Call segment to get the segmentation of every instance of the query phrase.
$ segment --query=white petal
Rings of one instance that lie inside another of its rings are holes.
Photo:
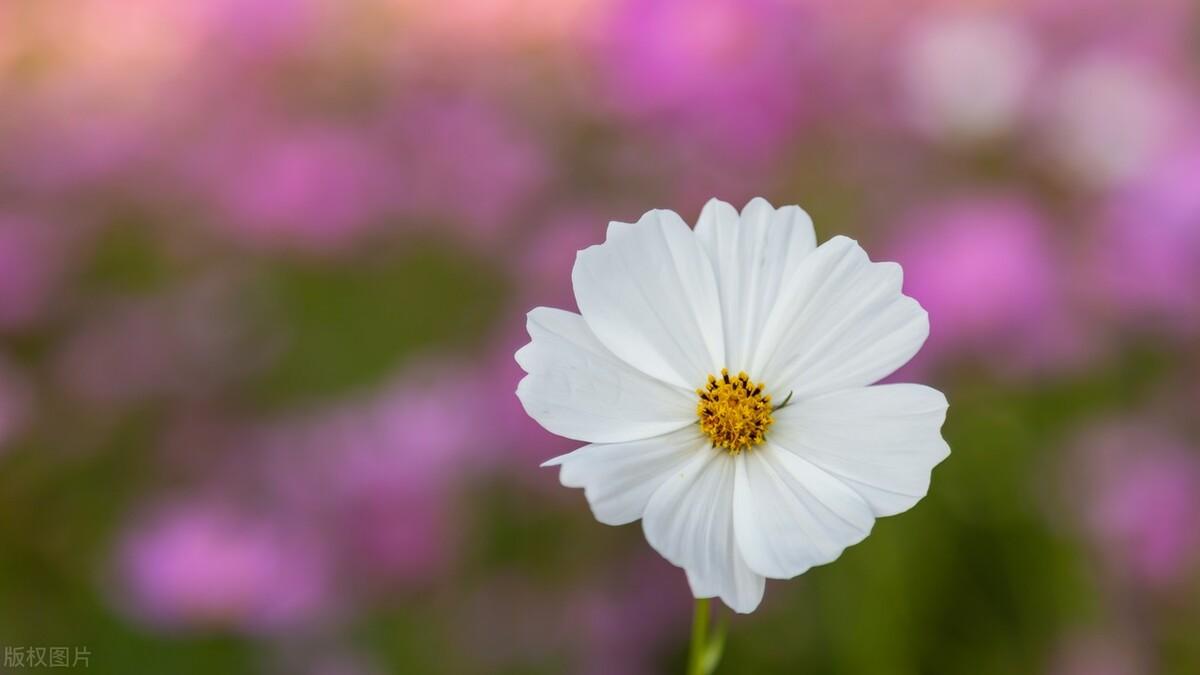
[[[669,385],[650,377],[614,356],[599,342],[579,315],[555,309],[537,308],[529,313],[527,325],[532,341],[517,352],[516,360],[528,374],[518,385],[517,394],[528,414],[552,433],[587,442],[619,442],[651,437],[670,432],[695,422],[696,397],[692,391]]]
[[[672,475],[709,446],[709,439],[693,425],[665,435],[626,443],[588,445],[573,452],[547,461],[543,466],[561,465],[560,480],[564,486],[584,488],[586,497],[596,519],[605,524],[618,525],[629,523],[641,518],[651,495]]]
[[[737,546],[733,529],[733,499],[735,472],[734,458],[722,450],[706,448],[672,474],[652,496],[643,515],[643,526],[648,542],[667,560],[685,569],[693,594],[697,597],[719,596],[729,607],[740,613],[752,612],[761,601],[766,580],[748,567]]]
[[[581,313],[596,336],[610,351],[633,366],[665,382],[692,389],[702,385],[707,375],[719,371],[725,354],[719,300],[713,268],[691,229],[672,211],[658,210],[648,212],[636,224],[610,223],[606,242],[579,252],[572,274],[574,290]]]
[[[867,503],[847,485],[820,468],[768,442],[738,456],[734,503],[734,521],[737,541],[748,564],[755,571],[768,577],[784,579],[797,576],[813,566],[827,563],[837,558],[845,548],[864,539],[873,525],[874,517]]]
[[[888,384],[842,391],[797,402],[776,412],[769,432],[771,441],[839,478],[868,502],[876,516],[894,515],[910,508],[928,492],[931,469],[949,455],[950,449],[939,433],[947,410],[947,401],[941,392],[925,386],[913,384]]]
[[[796,205],[776,209],[763,198],[755,198],[738,214],[730,204],[714,199],[709,201],[702,211],[695,232],[715,267],[722,308],[727,365],[734,372],[751,369],[750,358],[771,308],[775,305],[784,279],[795,273],[801,260],[817,248],[811,217]]]
[[[792,391],[796,400],[823,393],[872,384],[899,368],[919,350],[929,332],[928,316],[916,301],[901,294],[902,270],[894,263],[872,263],[856,241],[840,236],[827,241],[802,260],[796,273],[788,278],[767,321],[753,359],[752,374],[766,383],[777,400]]]

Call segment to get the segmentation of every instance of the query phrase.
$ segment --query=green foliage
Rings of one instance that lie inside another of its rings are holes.
[[[257,386],[260,399],[272,404],[291,403],[335,396],[378,383],[416,352],[452,352],[475,346],[495,318],[505,289],[501,277],[480,260],[472,259],[432,243],[417,243],[398,256],[356,261],[352,266],[323,263],[319,261],[286,261],[271,266],[267,272],[267,312],[275,312],[284,329],[282,357]]]

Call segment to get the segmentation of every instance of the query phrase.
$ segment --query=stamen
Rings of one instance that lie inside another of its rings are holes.
[[[699,398],[697,409],[701,430],[711,438],[713,446],[723,448],[731,454],[736,455],[764,442],[766,429],[773,423],[770,396],[762,393],[765,387],[762,383],[754,383],[744,371],[731,378],[727,369],[722,369],[720,379],[710,374],[705,388],[696,390]]]

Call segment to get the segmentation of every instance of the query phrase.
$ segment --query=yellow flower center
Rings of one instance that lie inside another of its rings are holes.
[[[699,397],[697,409],[701,430],[712,439],[713,447],[722,447],[731,454],[736,455],[764,442],[766,430],[773,423],[771,397],[763,394],[764,384],[752,382],[744,371],[734,377],[730,376],[727,369],[722,369],[720,378],[709,374],[706,387],[696,390]]]

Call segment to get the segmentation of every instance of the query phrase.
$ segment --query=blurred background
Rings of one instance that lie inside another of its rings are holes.
[[[596,524],[580,492],[561,488],[540,461],[576,447],[528,421],[514,396],[525,311],[540,304],[574,308],[568,275],[577,249],[602,240],[606,224],[666,206],[692,221],[711,195],[740,205],[756,194],[809,210],[822,240],[842,232],[858,238],[875,258],[903,262],[907,289],[930,310],[933,334],[920,357],[895,378],[930,382],[948,393],[951,457],[936,470],[929,497],[830,564],[789,583],[772,582],[757,614],[734,618],[723,673],[1120,675],[1200,672],[1200,4],[1183,0],[1045,0],[896,3],[872,0],[0,0],[0,635],[5,673],[42,672],[54,647],[69,648],[70,665],[99,673],[338,675],[519,673],[646,674],[682,672],[691,604],[683,575],[651,552],[638,528]]]

